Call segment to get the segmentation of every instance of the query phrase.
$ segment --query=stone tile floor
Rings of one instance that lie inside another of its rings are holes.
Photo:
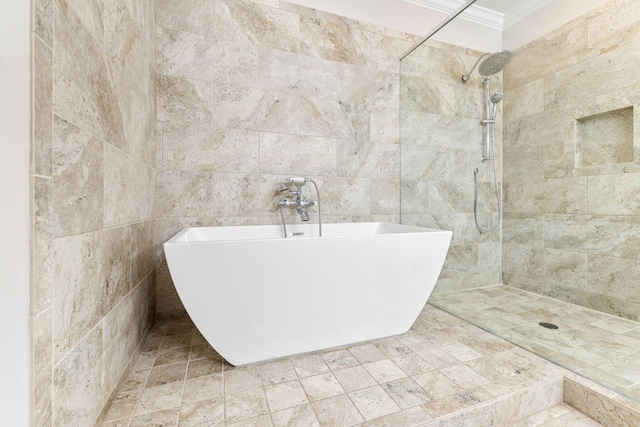
[[[154,325],[141,351],[102,422],[103,427],[128,426],[394,426],[467,426],[597,426],[601,425],[562,402],[563,369],[428,304],[410,331],[400,336],[238,368],[229,365],[209,346],[191,322],[163,321]]]
[[[503,285],[432,295],[428,302],[468,321],[581,375],[616,391],[636,401],[640,401],[640,323],[635,322]],[[539,326],[540,322],[555,324],[559,329],[549,329]]]

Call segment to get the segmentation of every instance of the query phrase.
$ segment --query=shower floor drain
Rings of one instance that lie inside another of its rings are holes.
[[[560,328],[556,325],[551,323],[541,322],[540,321],[539,325],[545,328],[550,329],[558,329]]]

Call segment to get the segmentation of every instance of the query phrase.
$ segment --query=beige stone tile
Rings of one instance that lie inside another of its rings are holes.
[[[190,361],[201,359],[215,359],[222,360],[222,358],[208,343],[201,345],[192,345],[191,350],[189,357]]]
[[[38,0],[33,4],[32,31],[42,39],[47,45],[52,46],[53,42],[53,8],[52,1],[48,0]]]
[[[52,422],[53,372],[52,373],[53,360],[52,313],[53,309],[48,309],[33,317],[31,323],[32,351],[32,376],[33,422],[45,424]]]
[[[336,140],[328,138],[320,138],[307,136],[273,133],[260,133],[260,169],[261,173],[282,175],[289,174],[318,175],[334,175],[336,171]]]
[[[152,425],[157,425],[165,427],[177,427],[178,423],[178,418],[180,414],[180,410],[178,408],[174,409],[164,410],[136,416],[132,418],[130,427],[146,427]]]
[[[223,388],[223,381],[221,373],[211,376],[203,376],[186,380],[183,395],[183,403],[188,402],[192,402],[222,398],[224,393]]]
[[[399,171],[400,155],[398,144],[388,143],[373,143],[366,141],[349,139],[347,140],[339,140],[337,144],[337,173],[341,176],[356,176],[377,178],[390,177],[396,177]]]
[[[254,171],[258,166],[259,142],[259,134],[253,131],[234,129],[226,129],[204,123],[206,124],[163,124],[163,165],[164,169],[195,170],[218,172],[247,172]]]
[[[53,230],[56,236],[65,236],[99,229],[103,227],[104,205],[104,174],[105,162],[103,144],[101,140],[66,121],[54,115],[53,132],[53,175],[54,179],[53,194]]]
[[[441,399],[461,392],[464,390],[439,371],[434,371],[417,375],[411,378],[419,385],[434,399]]]
[[[133,413],[137,405],[143,390],[135,390],[133,391],[126,391],[118,393],[112,403],[104,419],[106,421],[116,420],[125,418],[129,419]]]
[[[270,413],[273,421],[273,425],[277,427],[320,427],[320,424],[310,403],[292,408]]]
[[[338,101],[337,99],[323,95],[301,95],[299,101],[300,120],[299,128],[300,134],[313,136],[346,139],[369,140],[369,115],[365,107],[355,102]]]
[[[361,364],[374,362],[388,358],[373,344],[364,344],[362,345],[350,346],[349,351]]]
[[[375,386],[373,387],[349,393],[349,396],[355,405],[366,420],[370,420],[396,412],[400,411],[400,408],[380,386]]]
[[[173,77],[160,77],[157,81],[157,121],[164,123],[171,123],[196,124],[211,123],[213,116],[213,84],[210,82]]]
[[[52,189],[53,183],[52,179],[33,177],[33,218],[31,260],[31,314],[37,314],[50,307],[54,296],[54,267],[51,261],[52,257],[52,219]]]
[[[433,398],[413,380],[409,378],[402,379],[383,384],[381,386],[390,397],[395,401],[397,405],[404,409],[414,407],[433,400]]]
[[[347,425],[352,425],[363,422],[364,420],[348,396],[344,394],[335,397],[311,403],[322,426],[328,426],[339,427]]]
[[[169,336],[164,337],[159,347],[160,350],[162,350],[179,347],[186,347],[191,346],[192,339],[193,335],[192,333],[187,333],[185,334],[181,334]]]
[[[371,427],[375,426],[382,427],[406,427],[418,425],[423,426],[431,426],[431,424],[423,424],[432,419],[426,412],[425,410],[420,407],[414,407],[369,421],[362,424],[363,427]]]
[[[278,361],[262,364],[259,367],[261,377],[263,384],[265,387],[270,385],[282,383],[288,381],[294,380],[298,378],[295,370],[291,361],[292,360],[286,360]]]
[[[132,371],[144,370],[152,368],[154,365],[156,357],[156,352],[143,352],[138,355],[132,366]]]
[[[300,100],[298,96],[286,92],[234,86],[220,86],[215,88],[214,96],[215,118],[217,124],[226,127],[233,127],[270,132],[298,133],[299,125],[299,115],[289,113],[299,110]]]
[[[491,400],[493,396],[481,388],[469,390],[458,393],[442,398],[434,400],[423,405],[423,407],[432,417],[436,418],[450,414],[463,409],[472,407]]]
[[[546,426],[553,427],[567,427],[577,425],[587,427],[597,427],[603,425],[599,423],[578,411],[572,411],[567,414],[561,416],[545,424]]]
[[[224,0],[214,4],[214,33],[216,37],[230,39],[235,41],[270,47],[276,49],[291,52],[298,52],[300,44],[300,18],[298,14],[250,2],[239,2],[232,0]]]
[[[408,355],[408,354],[412,353],[412,350],[406,346],[396,338],[392,338],[376,342],[374,344],[383,354],[389,358],[391,358]]]
[[[364,364],[363,366],[376,381],[380,384],[396,380],[408,376],[401,369],[390,360],[386,359],[380,361]]]
[[[376,380],[361,366],[355,366],[353,367],[344,369],[334,372],[334,375],[345,391],[349,392],[366,388],[373,386],[377,384]]]
[[[213,27],[213,4],[205,0],[189,0],[187,4],[182,0],[160,0],[156,2],[156,23],[159,27],[205,35],[212,35]]]
[[[104,172],[105,191],[104,196],[104,220],[105,226],[115,226],[152,218],[155,200],[155,192],[156,172],[145,163],[106,143],[104,150],[105,161]]]
[[[180,417],[179,426],[190,426],[203,425],[220,426],[225,425],[225,408],[224,401],[219,398],[215,398],[192,403],[183,404],[180,410]]]
[[[250,419],[227,424],[227,426],[232,427],[272,427],[273,425],[270,415],[263,415]]]
[[[407,375],[412,376],[418,375],[427,372],[434,370],[435,368],[428,363],[426,361],[416,354],[411,353],[394,357],[391,358],[391,361],[404,371]]]
[[[190,348],[188,347],[177,347],[158,351],[154,362],[154,366],[158,367],[157,366],[182,362],[186,362],[188,359]]]
[[[638,216],[640,212],[637,207],[638,203],[638,186],[637,182],[640,174],[634,173],[624,174],[605,175],[594,177],[589,177],[588,186],[589,193],[588,210],[589,214],[616,215],[633,215]]]
[[[329,373],[303,378],[300,381],[310,401],[320,400],[335,396],[344,393],[345,391],[334,375]]]
[[[339,350],[323,354],[322,357],[329,368],[333,371],[338,371],[338,370],[352,367],[356,366],[360,364],[356,358],[347,350]]]
[[[204,376],[209,376],[215,374],[221,373],[223,369],[223,361],[218,358],[204,358],[206,359],[201,359],[189,361],[189,364],[187,370],[187,378],[196,378]]]
[[[234,394],[262,387],[262,381],[259,369],[255,367],[250,367],[246,368],[238,368],[224,373],[224,383],[225,393]]]
[[[275,412],[286,409],[309,403],[305,390],[299,381],[290,381],[265,387],[265,391],[271,412]]]
[[[120,389],[121,392],[128,391],[143,389],[146,385],[147,379],[152,369],[144,369],[142,370],[134,370],[130,371],[122,385]]]
[[[144,414],[169,409],[178,408],[181,403],[184,385],[184,381],[178,381],[144,389],[140,398],[139,403],[134,415]]]
[[[459,364],[441,369],[439,371],[449,378],[455,383],[466,390],[470,389],[474,389],[483,385],[490,383],[488,379],[479,374],[474,370],[463,364]]]
[[[162,365],[154,367],[148,377],[145,387],[153,387],[178,381],[184,381],[187,370],[187,365],[185,361],[181,363],[176,363],[168,365]]]
[[[269,410],[263,388],[258,388],[225,395],[225,418],[227,423],[242,421],[267,414]]]
[[[53,77],[52,50],[36,37],[32,37],[33,89],[33,112],[32,131],[33,169],[35,174],[45,176],[52,176],[52,143],[53,139],[52,106]],[[39,1],[34,6],[34,19],[36,22],[52,19],[45,16],[51,12],[51,1]],[[52,29],[39,28],[44,34]],[[38,27],[34,31],[38,31]]]

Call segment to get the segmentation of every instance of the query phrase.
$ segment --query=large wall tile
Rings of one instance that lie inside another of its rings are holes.
[[[84,340],[77,345],[65,358],[56,365],[54,372],[54,392],[53,425],[92,425],[101,412],[106,393],[104,381],[104,374],[105,362],[102,341],[102,328],[96,327],[91,330]]]
[[[55,360],[59,361],[69,350],[77,344],[82,336],[99,322],[130,290],[130,241],[131,237],[129,227],[122,227],[54,240],[53,257],[55,264],[56,289],[54,295],[54,314]]]
[[[56,39],[54,43],[55,66],[54,71],[54,112],[62,117],[102,138],[117,144],[124,144],[124,125],[116,88],[110,84],[113,70],[107,59],[106,55],[63,0],[54,0]],[[80,62],[83,67],[77,67]]]
[[[103,225],[104,201],[104,156],[103,141],[93,135],[88,133],[59,117],[55,115],[54,120],[53,162],[53,216],[55,235],[59,237],[100,229]]]
[[[300,44],[300,18],[298,14],[242,0],[216,0],[214,4],[214,33],[217,38],[245,42],[291,52],[298,52]]]
[[[156,215],[160,217],[196,217],[205,214],[209,214],[213,206],[214,200],[213,192],[214,178],[212,173],[183,171],[174,171],[166,170],[158,173],[157,178],[157,188]]]
[[[149,324],[155,297],[155,269],[159,228],[140,221],[152,217],[155,193],[156,139],[155,10],[153,1],[113,0],[34,0],[33,32],[33,103],[32,184],[33,203],[32,275],[33,411],[33,425],[94,425],[127,366],[131,355]],[[117,317],[116,325],[128,325],[126,331],[110,323],[102,334],[107,313]],[[132,309],[111,311],[134,294]],[[139,291],[131,292],[134,280],[140,280]]]
[[[508,200],[508,208],[510,212],[531,213],[581,214],[587,212],[587,181],[585,177],[579,178],[556,179],[536,181],[511,181],[506,188]]]
[[[257,89],[248,87],[226,86],[216,86],[214,93],[215,123],[222,127],[231,127],[272,132],[297,133],[300,126],[300,118],[298,114],[292,113],[300,110],[300,100],[298,96],[287,92]]]
[[[177,170],[196,170],[222,172],[249,172],[258,169],[260,132],[240,129],[222,128],[208,124],[183,125],[179,124],[164,124],[162,128],[163,132],[163,168]]]
[[[601,294],[635,303],[640,305],[640,294],[638,291],[638,283],[640,283],[640,260],[598,255],[593,255],[589,257],[588,270],[589,277],[588,288],[590,292]]]
[[[52,103],[53,91],[52,71],[53,61],[51,48],[47,46],[37,37],[32,37],[33,95],[33,118],[32,122],[33,148],[33,167],[35,174],[45,176],[52,176],[52,155],[53,121]],[[38,9],[38,4],[33,6]]]
[[[184,79],[173,77],[159,77],[157,84],[157,118],[160,122],[183,123],[211,123],[213,115],[213,86],[210,82]]]
[[[640,218],[619,216],[564,215],[545,215],[545,246],[551,248],[577,251],[586,253],[633,258],[637,258],[639,253],[638,244],[640,240]]]
[[[273,133],[260,133],[260,172],[268,174],[291,175],[335,175],[336,169],[336,139]]]
[[[214,2],[210,0],[156,0],[157,16],[157,25],[163,28],[211,36],[213,32],[213,6]]]
[[[153,214],[155,198],[155,180],[156,172],[146,164],[114,147],[109,144],[105,144],[105,163],[104,180],[105,184],[104,205],[104,220],[105,226],[113,226],[126,224],[151,218]]]
[[[636,173],[622,174],[604,175],[588,178],[588,214],[594,214],[640,216],[640,174]]]
[[[32,202],[33,216],[31,259],[31,311],[34,315],[51,306],[53,298],[54,284],[52,254],[52,240],[53,236],[52,227],[53,218],[52,199],[52,179],[33,177],[33,198]]]

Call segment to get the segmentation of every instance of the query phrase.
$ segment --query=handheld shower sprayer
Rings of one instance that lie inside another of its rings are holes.
[[[498,105],[501,101],[503,98],[503,94],[499,92],[495,92],[490,98],[490,101],[492,105],[492,110],[490,118],[491,120],[495,120],[496,118]]]

